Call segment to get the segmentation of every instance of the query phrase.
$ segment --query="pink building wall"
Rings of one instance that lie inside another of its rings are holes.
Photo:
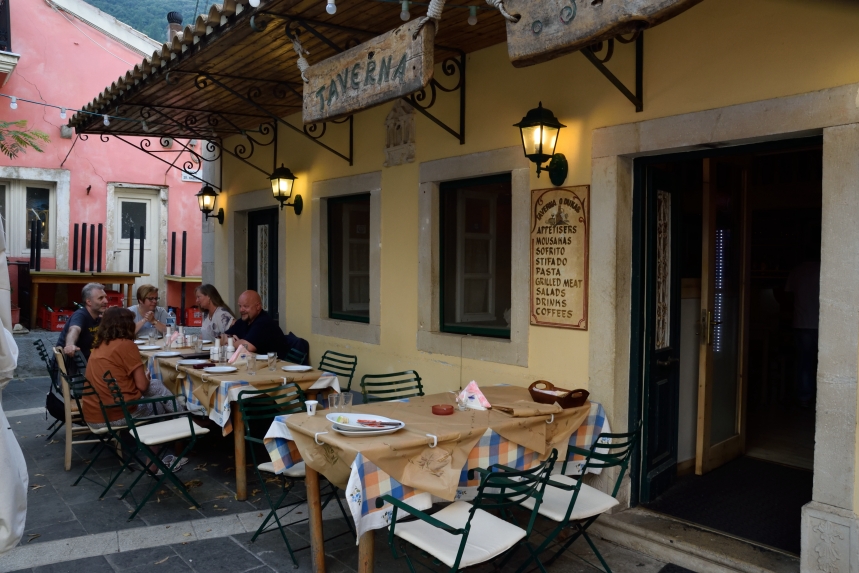
[[[107,223],[107,183],[167,186],[169,190],[168,208],[168,240],[174,230],[180,241],[183,229],[188,231],[186,274],[201,275],[201,233],[200,214],[194,194],[200,189],[200,182],[182,182],[181,173],[118,140],[103,142],[95,135],[86,140],[61,138],[60,131],[66,120],[61,120],[59,110],[23,102],[13,111],[7,98],[0,98],[0,119],[8,122],[26,118],[29,127],[43,131],[52,139],[41,154],[31,150],[12,160],[0,155],[0,166],[13,166],[68,170],[70,174],[69,251],[72,247],[73,227],[75,223]],[[143,59],[140,54],[68,14],[57,11],[42,0],[13,0],[10,5],[12,51],[21,55],[16,68],[0,91],[4,94],[76,109],[81,108],[113,81]],[[179,285],[171,284],[165,301],[163,292],[161,304],[179,305]],[[39,303],[50,303],[51,289],[41,289]],[[56,268],[56,259],[42,258],[43,269]],[[75,287],[69,287],[68,296],[76,300]],[[164,244],[168,257],[165,274],[169,272],[169,246]],[[193,305],[193,290],[185,303]]]

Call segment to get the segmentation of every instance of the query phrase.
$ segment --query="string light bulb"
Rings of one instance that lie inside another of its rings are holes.
[[[60,111],[60,118],[64,120],[68,119],[67,118],[67,112],[66,108],[61,108]]]
[[[109,118],[108,115],[103,115],[103,125],[105,126],[109,126],[110,124]]]
[[[469,16],[467,20],[467,23],[472,26],[476,25],[478,21],[477,15],[477,11],[478,7],[476,6],[469,6]]]
[[[260,4],[260,0],[249,0],[249,5],[254,8],[258,7]]]
[[[17,98],[13,96],[12,98],[11,96],[10,107],[10,108],[14,110],[18,108]]]
[[[401,20],[406,21],[410,20],[409,4],[410,4],[409,0],[403,0],[401,4],[402,8],[400,15]]]
[[[327,13],[332,15],[336,13],[337,8],[336,7],[335,0],[328,0],[326,7],[326,11]]]

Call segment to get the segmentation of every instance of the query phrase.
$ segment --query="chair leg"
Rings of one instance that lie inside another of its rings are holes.
[[[73,428],[71,423],[65,425],[66,433],[65,440],[65,450],[64,467],[65,471],[69,471],[71,467],[72,450],[73,440]]]
[[[612,573],[612,571],[595,545],[586,531],[582,530],[581,533],[602,565],[606,573]]]
[[[48,427],[47,430],[51,430],[56,424],[57,427],[49,434],[45,441],[50,441],[56,433],[62,429],[65,424],[65,422],[61,420],[55,420],[55,422]]]

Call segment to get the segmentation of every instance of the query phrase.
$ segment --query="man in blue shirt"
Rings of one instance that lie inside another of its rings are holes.
[[[238,299],[238,309],[240,317],[225,333],[224,338],[228,336],[234,339],[233,344],[236,349],[239,345],[243,345],[251,352],[265,354],[269,352],[276,352],[279,358],[285,358],[287,350],[284,334],[277,322],[262,308],[261,298],[256,291],[249,290],[242,293]]]
[[[81,295],[83,300],[84,307],[75,311],[66,323],[57,341],[57,346],[62,347],[65,354],[70,357],[74,355],[76,350],[81,350],[85,358],[89,358],[94,337],[99,325],[101,316],[108,305],[108,300],[103,285],[96,283],[88,283],[83,287]]]

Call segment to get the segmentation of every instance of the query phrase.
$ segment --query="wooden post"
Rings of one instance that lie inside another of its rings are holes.
[[[129,228],[130,236],[129,251],[128,270],[129,273],[133,273],[134,248],[134,228],[133,226]]]
[[[172,234],[171,258],[170,261],[170,274],[175,276],[175,269],[176,247],[176,233],[175,230]]]
[[[325,560],[320,488],[320,483],[319,474],[307,464],[306,469],[305,482],[309,516],[310,542],[311,540],[310,554],[312,569],[313,573],[325,573]]]
[[[35,258],[36,271],[41,271],[41,241],[42,237],[41,228],[42,221],[38,219],[34,222],[35,232],[35,240],[36,260]]]
[[[365,532],[359,539],[358,556],[358,573],[372,573],[374,569],[375,530],[372,529]]]
[[[95,247],[95,224],[90,224],[90,249],[89,254],[90,258],[89,265],[89,271],[92,272],[94,271]]]
[[[186,305],[186,283],[180,283],[181,292],[180,299],[180,324],[186,325],[185,319]],[[186,253],[187,231],[183,231],[182,236],[181,268],[181,275],[184,279],[186,275]]]
[[[138,272],[143,275],[144,257],[144,251],[145,231],[145,227],[141,225],[140,230],[140,237],[139,260],[139,268]]]
[[[78,270],[78,256],[79,234],[79,225],[77,222],[74,226],[73,249],[72,248],[73,263],[72,270]]]
[[[85,272],[86,247],[87,235],[87,223],[83,223],[82,226],[81,244],[80,261],[80,272],[83,273]]]
[[[102,266],[103,248],[102,246],[103,240],[103,224],[99,223],[98,226],[98,241],[97,256],[96,269],[99,274],[102,270]]]

